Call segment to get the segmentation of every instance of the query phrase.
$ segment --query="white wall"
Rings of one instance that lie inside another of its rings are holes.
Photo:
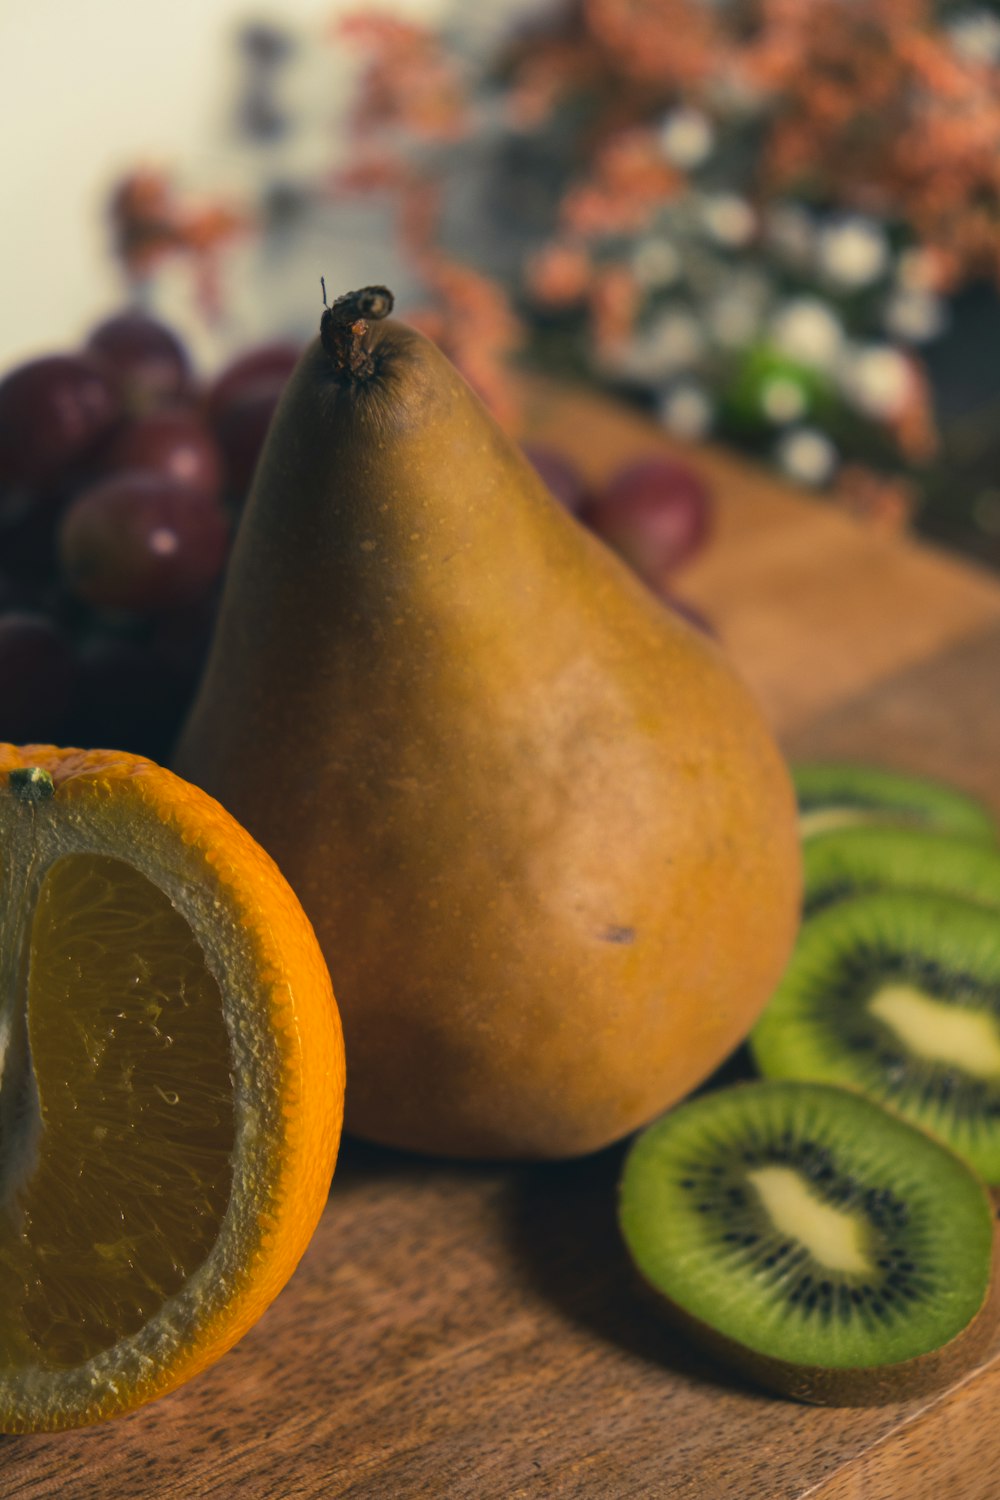
[[[142,163],[180,168],[218,186],[227,163],[206,155],[206,149],[224,149],[226,109],[232,98],[234,33],[250,19],[272,20],[309,30],[316,39],[312,56],[322,64],[322,86],[343,99],[350,71],[320,39],[336,13],[360,8],[356,0],[286,0],[263,11],[247,0],[43,0],[0,0],[0,373],[17,359],[73,343],[93,322],[121,302],[123,286],[107,245],[103,207],[109,188],[124,171]],[[444,12],[446,0],[383,0],[376,9],[432,19]],[[329,98],[331,113],[341,100]]]

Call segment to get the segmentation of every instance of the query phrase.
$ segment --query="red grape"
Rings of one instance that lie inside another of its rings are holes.
[[[206,407],[214,432],[224,453],[228,492],[233,499],[242,500],[249,488],[271,419],[285,385],[300,356],[300,346],[285,340],[258,346],[241,355],[222,371],[207,394]]]
[[[163,409],[136,418],[114,435],[102,457],[101,470],[106,473],[140,470],[159,473],[213,498],[218,497],[222,482],[222,457],[218,446],[204,422],[195,412],[183,409]]]
[[[14,743],[43,742],[58,735],[70,703],[72,679],[72,657],[68,642],[52,621],[42,614],[24,611],[0,615],[0,739]]]
[[[128,405],[134,410],[142,410],[183,396],[189,387],[190,379],[189,361],[183,345],[169,328],[138,309],[131,309],[116,315],[103,322],[90,333],[86,345],[87,349],[99,355],[114,369],[122,385]]]
[[[699,475],[685,464],[659,458],[642,460],[616,473],[601,493],[584,503],[579,517],[628,562],[639,576],[655,586],[702,547],[710,529],[710,497],[708,488]]]
[[[42,490],[52,485],[65,471],[85,457],[118,421],[122,404],[111,374],[91,355],[50,355],[14,368],[0,383],[0,486]]]
[[[534,444],[525,444],[523,450],[525,455],[536,470],[554,497],[572,513],[577,513],[587,500],[588,490],[582,475],[574,464],[560,452],[550,447]]]
[[[215,419],[214,432],[224,455],[228,493],[234,498],[243,499],[249,490],[270,423],[284,387],[285,380],[272,378],[244,388],[231,398]]]
[[[58,541],[60,561],[68,586],[81,599],[99,609],[149,614],[172,607],[205,592],[221,571],[228,551],[228,522],[221,508],[213,501],[166,476],[134,472],[108,477],[79,493],[62,518]]]
[[[246,351],[223,369],[210,388],[207,398],[207,407],[211,420],[215,421],[234,399],[253,389],[265,386],[282,388],[295,366],[301,353],[300,346],[285,340],[261,345]]]

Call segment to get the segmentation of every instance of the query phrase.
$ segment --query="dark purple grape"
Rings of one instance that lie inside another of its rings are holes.
[[[121,400],[112,375],[93,355],[51,355],[16,367],[0,383],[0,489],[43,491],[55,484],[65,472],[84,459],[115,425],[121,415]]]
[[[14,743],[43,742],[58,736],[70,704],[73,673],[72,655],[68,642],[52,621],[43,614],[24,611],[0,615],[0,740]]]
[[[165,475],[212,498],[218,498],[222,484],[222,456],[217,443],[203,420],[193,411],[181,409],[162,409],[134,419],[114,435],[102,456],[101,471],[105,474],[139,470]]]
[[[523,448],[524,453],[554,497],[572,513],[578,513],[588,498],[588,488],[582,475],[575,465],[564,455],[556,450],[542,445],[525,444]]]
[[[217,421],[232,401],[252,390],[265,386],[283,387],[301,355],[301,346],[286,340],[279,340],[249,349],[226,366],[210,387],[205,403],[212,422]]]
[[[122,312],[104,321],[91,332],[86,342],[87,349],[98,355],[112,367],[120,381],[129,409],[140,411],[183,397],[190,389],[191,373],[187,354],[179,339],[169,328],[140,310],[134,309]]]
[[[273,416],[286,381],[271,378],[242,389],[230,399],[215,419],[214,431],[224,456],[227,492],[234,500],[242,501],[249,490],[257,463]]]
[[[661,458],[645,459],[617,472],[601,492],[587,501],[580,511],[580,519],[626,560],[637,574],[655,587],[705,544],[711,525],[710,491],[700,476],[687,465]]]
[[[228,520],[219,506],[213,501],[165,476],[133,472],[107,478],[79,493],[62,518],[58,539],[60,563],[67,585],[75,595],[97,609],[149,614],[174,607],[207,591],[223,569],[228,549]]]

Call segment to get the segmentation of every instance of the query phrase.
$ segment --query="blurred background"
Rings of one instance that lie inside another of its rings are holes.
[[[883,532],[923,534],[993,569],[1000,558],[1000,4],[963,0],[483,0],[387,0],[384,5],[296,0],[258,10],[243,0],[177,0],[167,9],[91,0],[84,29],[54,0],[0,10],[3,239],[0,368],[74,351],[131,363],[126,400],[130,421],[165,396],[208,419],[215,454],[169,462],[217,465],[232,522],[292,358],[316,327],[322,274],[331,294],[371,281],[391,284],[401,313],[437,339],[514,435],[521,436],[523,368],[586,384],[635,406],[681,443],[729,445]],[[0,596],[25,605],[24,582],[53,584],[44,607],[89,641],[94,609],[124,637],[140,585],[106,592],[72,578],[74,546],[56,535],[82,485],[165,452],[164,423],[108,446],[113,421],[57,473],[44,439],[30,462],[8,433],[25,433],[43,405],[21,394],[0,421]],[[164,354],[137,344],[174,337],[174,380],[133,375]],[[162,333],[100,328],[124,308],[143,309]],[[546,478],[579,510],[576,478],[548,454]],[[698,473],[679,478],[689,546]],[[204,558],[226,552],[201,538]]]
[[[178,324],[200,362],[209,367],[252,339],[310,332],[319,273],[335,288],[380,278],[444,341],[502,413],[514,418],[504,367],[512,356],[625,393],[682,437],[715,437],[747,449],[796,479],[887,525],[913,525],[985,560],[1000,563],[1000,378],[994,353],[1000,328],[1000,15],[996,4],[887,0],[569,0],[394,0],[382,6],[297,0],[256,12],[242,0],[182,0],[163,11],[93,0],[83,35],[56,0],[40,0],[0,15],[0,116],[8,143],[0,169],[8,215],[0,261],[7,296],[0,341],[4,365],[70,341],[128,295]]]
[[[269,22],[259,19],[244,0],[178,0],[168,8],[137,7],[124,0],[93,0],[84,36],[60,0],[41,0],[30,6],[0,8],[0,123],[10,144],[0,163],[7,226],[0,249],[0,266],[8,293],[0,333],[0,359],[5,364],[67,343],[121,302],[127,290],[108,212],[116,186],[133,173],[162,174],[188,196],[218,197],[245,211],[274,176],[316,177],[331,166],[342,144],[359,58],[334,44],[331,28],[350,7],[341,0],[282,0]],[[256,70],[244,39],[253,30],[256,25],[288,44],[266,90],[275,110],[294,99],[294,127],[290,109],[279,133],[276,119],[254,130],[242,113]],[[192,312],[166,261],[157,267],[164,284],[144,289],[186,321],[185,331],[212,355],[227,334]],[[435,22],[444,12],[443,0],[390,0],[390,14]]]

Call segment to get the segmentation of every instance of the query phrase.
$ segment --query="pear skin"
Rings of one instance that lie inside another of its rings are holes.
[[[633,1131],[700,1083],[746,1035],[776,985],[794,942],[801,900],[795,799],[784,763],[750,695],[715,646],[664,607],[602,544],[563,510],[440,350],[402,322],[377,319],[389,304],[370,290],[338,300],[294,373],[274,419],[231,558],[219,623],[203,683],[177,750],[176,769],[218,798],[274,856],[311,918],[330,966],[345,1029],[348,1062],[347,1127],[360,1137],[411,1150],[467,1157],[560,1158],[593,1151]]]

